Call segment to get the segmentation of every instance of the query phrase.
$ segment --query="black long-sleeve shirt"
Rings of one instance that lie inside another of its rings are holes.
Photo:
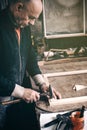
[[[8,10],[3,10],[0,14],[0,96],[10,96],[15,87],[15,84],[23,85],[22,84],[25,77],[26,68],[29,74],[29,75],[33,76],[37,74],[41,74],[41,72],[39,68],[37,63],[35,54],[34,50],[32,46],[31,37],[30,29],[29,26],[20,29],[20,44],[19,46],[18,41],[17,35],[16,33],[14,23],[13,25],[12,21],[9,16]]]

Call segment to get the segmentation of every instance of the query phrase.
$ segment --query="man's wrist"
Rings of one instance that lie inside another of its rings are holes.
[[[11,96],[17,97],[18,98],[22,98],[24,94],[24,87],[21,86],[17,84],[15,84],[15,88],[12,93]]]
[[[38,86],[41,88],[43,87],[46,86],[46,83],[43,83]]]
[[[48,91],[49,88],[50,87],[45,84],[47,83],[44,83],[40,85],[39,88],[41,92],[45,92]]]
[[[33,77],[33,78],[35,82],[36,85],[39,86],[39,87],[44,85],[49,86],[49,82],[47,78],[47,77],[42,74],[38,74]]]
[[[38,74],[33,77],[33,78],[35,82],[36,85],[39,86],[41,86],[44,82],[45,84],[45,82],[44,78],[42,74]]]

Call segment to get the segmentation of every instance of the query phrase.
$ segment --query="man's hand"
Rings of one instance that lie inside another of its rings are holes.
[[[57,99],[61,99],[61,94],[56,90],[54,89],[56,88],[51,87],[52,91],[53,98]],[[44,93],[45,91],[45,93],[48,92],[49,92],[49,86],[47,86],[44,82],[44,84],[40,86],[40,91]]]
[[[61,94],[54,88],[53,89],[52,87],[53,97],[57,99],[61,99]]]
[[[33,90],[28,88],[24,88],[23,100],[27,102],[28,103],[30,103],[38,101],[40,98],[40,94],[37,92]]]

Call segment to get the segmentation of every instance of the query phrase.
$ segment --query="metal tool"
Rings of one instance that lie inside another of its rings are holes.
[[[53,94],[51,85],[49,85],[49,91],[47,92],[41,93],[40,96],[40,101],[44,101],[47,106],[49,106],[50,105],[49,100],[49,99],[53,98]]]
[[[49,93],[50,99],[53,98],[53,94],[51,85],[49,85]]]

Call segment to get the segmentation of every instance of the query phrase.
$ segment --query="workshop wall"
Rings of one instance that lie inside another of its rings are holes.
[[[51,0],[50,1],[48,0],[44,0],[44,7],[45,17],[46,31],[47,35],[63,34],[67,34],[78,33],[83,32],[83,23],[84,25],[83,18],[83,0],[68,0],[66,4],[66,1],[64,0],[53,0],[55,1]]]

